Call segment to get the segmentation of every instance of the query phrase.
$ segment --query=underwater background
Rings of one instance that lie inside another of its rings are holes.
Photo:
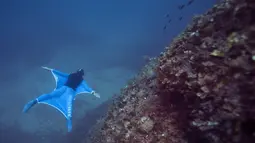
[[[181,5],[188,3],[188,0],[130,0],[126,1],[120,0],[78,0],[74,1],[60,0],[56,1],[48,0],[39,1],[29,0],[24,1],[14,0],[4,0],[0,2],[0,46],[1,50],[0,55],[0,64],[1,68],[0,81],[1,96],[0,105],[0,143],[7,143],[26,142],[47,143],[56,142],[69,143],[68,138],[65,118],[57,111],[49,106],[39,105],[33,108],[29,113],[25,114],[21,112],[24,105],[32,99],[44,93],[50,92],[55,86],[54,80],[51,74],[41,69],[41,66],[46,66],[70,73],[80,68],[84,69],[86,73],[85,80],[97,91],[102,95],[100,99],[90,95],[81,95],[74,101],[73,126],[85,134],[89,131],[93,124],[107,111],[108,101],[124,87],[129,79],[133,77],[144,65],[148,57],[158,56],[170,42],[174,38],[184,29],[191,20],[194,15],[203,13],[213,6],[217,1],[213,0],[196,0],[188,6],[180,8]],[[75,138],[81,138],[74,135]]]

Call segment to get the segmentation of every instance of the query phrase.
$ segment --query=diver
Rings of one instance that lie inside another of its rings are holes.
[[[65,117],[67,119],[67,123],[68,131],[69,133],[72,129],[72,107],[73,99],[74,101],[76,95],[84,93],[88,93],[100,98],[100,95],[90,88],[87,84],[83,78],[84,74],[84,70],[80,69],[73,73],[69,74],[63,73],[57,70],[46,67],[41,67],[44,69],[50,71],[54,77],[56,83],[56,87],[51,93],[45,94],[44,94],[33,100],[27,103],[23,109],[24,114],[26,112],[32,107],[38,103],[41,103],[46,104],[55,108],[61,112]]]

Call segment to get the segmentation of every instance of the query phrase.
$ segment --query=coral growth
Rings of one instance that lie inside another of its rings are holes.
[[[97,128],[97,134],[91,137],[91,141],[95,143],[185,143],[196,143],[200,142],[207,143],[221,143],[236,142],[249,143],[254,142],[255,138],[255,60],[255,1],[251,0],[226,0],[218,5],[216,5],[205,14],[194,18],[193,21],[179,37],[174,40],[168,48],[158,58],[152,59],[148,65],[141,71],[139,75],[130,81],[126,87],[122,89],[121,95],[115,99],[113,105],[110,107],[104,123],[101,128]]]

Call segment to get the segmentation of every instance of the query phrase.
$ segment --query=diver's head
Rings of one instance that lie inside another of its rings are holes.
[[[79,75],[84,76],[84,70],[82,69],[78,69],[77,72]]]

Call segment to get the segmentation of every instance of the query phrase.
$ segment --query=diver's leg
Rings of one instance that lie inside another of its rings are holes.
[[[62,88],[55,90],[52,92],[48,94],[44,94],[33,100],[27,103],[23,109],[23,112],[26,112],[36,104],[40,102],[42,102],[49,99],[61,96],[65,91],[67,89],[63,87]]]
[[[44,94],[35,99],[37,102],[42,102],[53,98],[60,97],[66,90],[66,88],[65,87],[61,87],[61,88],[55,90],[48,94]]]
[[[30,101],[24,106],[23,110],[24,114],[26,112],[35,105],[39,102],[43,101],[44,100],[48,100],[46,99],[52,98],[51,94],[44,94],[35,99]]]

